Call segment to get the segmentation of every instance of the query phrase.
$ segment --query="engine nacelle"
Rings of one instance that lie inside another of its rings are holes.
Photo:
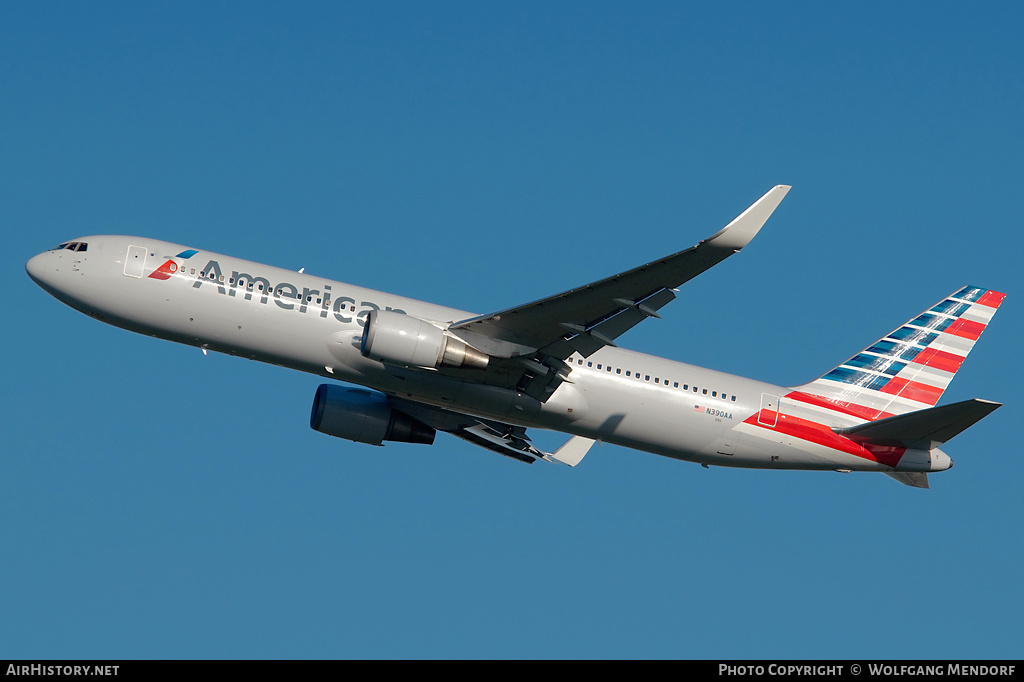
[[[360,344],[360,351],[364,356],[384,363],[408,367],[427,367],[432,368],[444,367],[485,369],[490,357],[458,339],[447,335],[439,328],[423,320],[406,314],[391,311],[371,310],[366,320]]]
[[[393,408],[387,397],[382,394],[362,389],[348,388],[330,384],[322,384],[318,388],[313,402],[310,421],[311,428],[331,436],[374,445],[382,445],[384,440],[415,443],[432,444],[436,433],[434,429]]]

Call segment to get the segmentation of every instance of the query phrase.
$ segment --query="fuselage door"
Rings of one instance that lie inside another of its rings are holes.
[[[758,416],[758,423],[770,427],[775,427],[778,419],[779,397],[774,395],[762,393],[760,410]]]
[[[140,278],[143,276],[147,250],[147,247],[141,246],[129,246],[125,260],[124,271],[125,276]]]

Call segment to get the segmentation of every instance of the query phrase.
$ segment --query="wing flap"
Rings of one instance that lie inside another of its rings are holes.
[[[469,442],[507,457],[531,464],[543,454],[531,445],[528,440],[514,435],[498,433],[483,423],[472,426],[448,432]]]
[[[587,357],[603,345],[615,345],[614,340],[637,324],[649,317],[660,317],[656,311],[676,298],[675,293],[670,289],[665,288],[636,302],[618,298],[613,301],[619,308],[610,316],[592,325],[588,328],[571,323],[563,323],[562,327],[576,334],[572,338],[564,340],[572,349]],[[553,354],[550,349],[558,348],[557,344],[542,349],[545,353]]]
[[[574,466],[581,461],[595,441],[575,435],[553,453],[542,452],[532,444],[525,428],[493,420],[465,414],[404,399],[391,397],[390,401],[396,409],[440,431],[444,431],[473,444],[524,463],[532,463],[538,459]]]

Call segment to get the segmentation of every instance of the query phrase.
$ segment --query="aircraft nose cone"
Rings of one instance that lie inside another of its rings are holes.
[[[38,284],[42,285],[44,281],[49,264],[48,253],[41,253],[30,259],[26,264],[26,270],[29,276]]]

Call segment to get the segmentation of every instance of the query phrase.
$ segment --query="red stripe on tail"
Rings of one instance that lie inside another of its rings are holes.
[[[918,354],[911,362],[927,366],[953,373],[958,371],[965,358],[948,352],[929,347]]]
[[[941,396],[944,389],[930,385],[912,381],[898,377],[893,377],[881,390],[882,393],[892,394],[912,400],[934,406]]]
[[[988,291],[975,303],[997,309],[1005,298],[1006,294],[993,291]]]

